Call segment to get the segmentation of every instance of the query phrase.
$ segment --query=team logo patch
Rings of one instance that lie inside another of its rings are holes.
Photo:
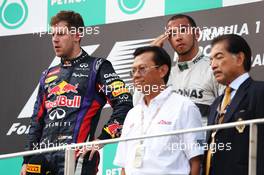
[[[71,108],[79,108],[81,103],[81,96],[74,96],[74,98],[72,99],[68,99],[67,96],[61,95],[62,96],[57,96],[56,100],[54,101],[46,101],[45,104],[46,109],[49,109],[54,108],[59,106],[63,107],[64,106]]]
[[[78,93],[77,88],[78,88],[78,84],[74,85],[72,85],[66,82],[67,81],[62,81],[62,82],[52,88],[49,88],[48,91],[49,92],[48,97],[50,97],[52,95],[60,95],[66,93],[72,92],[74,93]]]
[[[122,128],[122,125],[118,124],[120,123],[116,121],[113,122],[115,123],[110,124],[105,128],[104,129],[107,133],[111,135],[112,138],[116,138],[115,137]]]

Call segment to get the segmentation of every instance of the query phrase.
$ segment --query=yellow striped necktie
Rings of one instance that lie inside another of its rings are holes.
[[[225,94],[221,104],[220,111],[220,115],[218,120],[218,124],[221,124],[223,122],[224,116],[225,111],[227,106],[230,104],[231,100],[231,90],[233,90],[229,87],[231,86],[227,86],[225,90]],[[212,153],[211,145],[215,144],[215,140],[216,130],[214,130],[211,135],[211,141],[210,146],[207,153],[206,168],[206,175],[209,175],[211,163]]]

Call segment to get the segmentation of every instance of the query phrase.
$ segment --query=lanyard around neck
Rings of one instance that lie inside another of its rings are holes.
[[[144,113],[143,108],[142,106],[141,113],[141,118],[140,129],[140,133],[141,135],[145,135],[149,129],[152,124],[152,123],[156,117],[162,107],[166,102],[168,100],[172,93],[171,91],[166,98],[166,101],[163,102],[158,108],[154,114],[151,118],[151,119],[146,128],[144,132]],[[142,143],[143,143],[142,139],[141,142]]]

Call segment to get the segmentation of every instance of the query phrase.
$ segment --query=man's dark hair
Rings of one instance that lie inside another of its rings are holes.
[[[80,14],[73,11],[61,11],[54,16],[52,18],[50,22],[50,25],[53,26],[57,24],[62,21],[68,22],[67,23],[68,28],[74,27],[79,30],[79,28],[81,32],[84,27],[84,23],[82,18]]]
[[[167,83],[169,78],[171,67],[171,59],[169,55],[163,48],[155,46],[144,46],[146,47],[141,47],[136,49],[133,55],[135,57],[142,54],[146,52],[150,52],[154,53],[154,55],[153,60],[155,64],[159,66],[166,65],[168,66],[168,71],[166,75],[164,77],[164,82]]]
[[[173,16],[167,21],[167,24],[171,21],[178,19],[186,18],[189,22],[191,27],[195,27],[196,29],[197,26],[193,18],[187,15],[182,14],[178,14]]]
[[[252,53],[250,47],[247,42],[244,38],[238,35],[234,34],[225,34],[227,35],[222,35],[215,38],[213,40],[211,43],[212,47],[216,44],[220,42],[225,42],[226,44],[226,50],[230,53],[234,54],[238,54],[239,52],[243,52],[245,56],[245,60],[244,60],[243,64],[245,71],[249,72],[251,68],[251,59]]]

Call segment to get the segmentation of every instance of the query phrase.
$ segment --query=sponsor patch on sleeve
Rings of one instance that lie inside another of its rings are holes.
[[[123,87],[124,88],[120,88],[116,90],[112,91],[112,95],[115,97],[120,96],[118,95],[124,94],[129,92],[127,88]]]
[[[122,127],[123,126],[118,123],[120,122],[115,121],[114,123],[110,124],[106,127],[103,129],[110,135],[111,135],[112,138],[115,138],[116,136],[120,136]]]
[[[111,89],[116,90],[121,88],[125,86],[125,84],[121,81],[115,81],[111,83],[110,86]]]
[[[27,164],[26,172],[33,173],[41,173],[41,165],[31,164]]]
[[[59,77],[57,76],[53,76],[49,77],[45,79],[45,83],[47,84],[57,79]]]
[[[51,77],[50,76],[58,74],[60,72],[60,68],[57,68],[51,71],[47,74],[47,77]]]

